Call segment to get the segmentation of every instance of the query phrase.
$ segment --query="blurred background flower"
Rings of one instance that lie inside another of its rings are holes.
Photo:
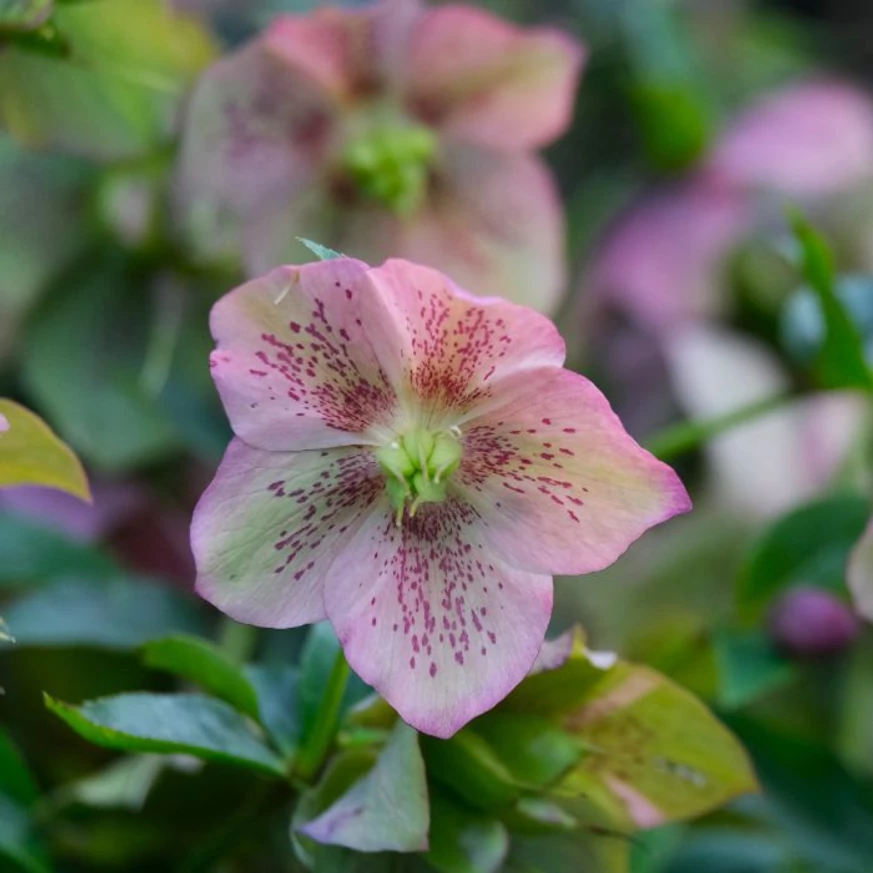
[[[188,532],[191,513],[231,437],[208,372],[210,307],[242,278],[284,262],[312,260],[298,236],[370,261],[395,253],[433,264],[476,293],[504,295],[552,315],[568,343],[568,365],[597,381],[632,434],[681,473],[696,511],[645,537],[604,573],[557,582],[553,634],[582,620],[592,649],[608,649],[664,674],[708,703],[749,748],[764,790],[690,824],[679,820],[626,838],[572,799],[588,830],[567,832],[566,811],[532,796],[504,822],[486,802],[519,788],[490,755],[503,734],[479,725],[458,761],[424,748],[435,809],[471,809],[450,777],[475,772],[474,817],[446,827],[472,854],[416,861],[438,870],[675,873],[869,873],[873,849],[873,576],[869,571],[873,325],[873,10],[858,0],[485,0],[472,4],[301,0],[17,0],[0,4],[0,393],[33,408],[82,457],[93,485],[93,506],[45,489],[9,489],[0,494],[0,611],[17,643],[0,651],[0,871],[299,870],[316,847],[288,838],[289,801],[260,776],[183,756],[116,758],[79,740],[44,711],[43,690],[67,701],[182,686],[142,653],[168,632],[210,640],[233,662],[256,661],[257,694],[272,693],[270,735],[298,737],[286,720],[299,685],[303,722],[330,682],[330,647],[319,630],[247,633],[195,600]],[[382,723],[344,721],[333,779],[359,773]],[[700,776],[655,755],[645,776],[678,792],[690,816]],[[320,853],[318,870],[348,870],[352,855]],[[821,233],[822,245],[785,216],[798,208]],[[626,805],[648,814],[650,793],[622,789]],[[20,773],[7,733],[32,768],[40,793]],[[642,734],[638,723],[622,720],[623,754]],[[549,734],[552,767],[567,747]],[[342,706],[359,701],[365,690],[352,682]],[[539,774],[525,757],[524,791]]]

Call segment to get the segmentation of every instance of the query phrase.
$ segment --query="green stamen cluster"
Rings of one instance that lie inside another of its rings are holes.
[[[426,193],[429,170],[436,152],[436,138],[427,127],[391,125],[371,129],[348,145],[343,156],[343,164],[362,194],[385,205],[397,214],[406,215],[412,213],[421,203]]]
[[[441,431],[434,434],[424,429],[416,428],[386,446],[379,448],[376,452],[377,459],[386,475],[386,487],[399,524],[408,506],[409,516],[414,516],[419,506],[426,503],[441,503],[446,497],[448,479],[461,463],[462,451],[458,433],[451,431]]]

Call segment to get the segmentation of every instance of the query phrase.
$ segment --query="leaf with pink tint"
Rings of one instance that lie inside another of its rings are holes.
[[[298,267],[281,267],[262,278],[251,281],[222,298],[212,310],[211,327],[217,346],[210,359],[213,375],[235,433],[251,445],[267,450],[287,451],[374,443],[372,429],[386,423],[397,401],[381,369],[369,336],[370,322],[364,322],[376,292],[365,277],[366,265],[347,257]]]
[[[525,150],[541,147],[560,135],[570,122],[576,88],[585,56],[584,47],[566,33],[548,28],[522,29],[473,6],[450,4],[426,12],[417,24],[410,43],[407,97],[414,113],[443,130],[452,138],[504,150]]]
[[[507,710],[535,714],[542,710],[583,743],[587,753],[557,789],[562,796],[581,797],[610,809],[620,825],[629,829],[654,827],[667,822],[696,817],[741,794],[755,791],[758,787],[748,757],[734,736],[689,692],[647,667],[633,665],[613,658],[604,663],[585,648],[584,634],[576,629],[572,654],[560,667],[540,672],[526,680],[504,705]],[[566,804],[572,812],[574,800]]]
[[[852,593],[858,613],[868,621],[873,622],[873,524],[871,524],[862,536],[851,555],[848,566],[847,577],[848,585]]]
[[[747,229],[752,219],[749,205],[744,196],[728,187],[701,180],[696,180],[651,196],[633,205],[607,234],[591,268],[588,290],[602,304],[618,308],[635,321],[657,333],[669,333],[679,324],[716,315],[724,308],[725,284],[720,272],[731,249]]]
[[[62,442],[38,416],[20,405],[8,399],[0,399],[0,489],[17,486],[36,486],[57,489],[89,503],[91,494],[85,473],[79,460],[66,443]]]
[[[486,411],[461,424],[465,454],[457,479],[465,498],[481,515],[482,537],[515,565],[536,572],[573,574],[595,572],[611,564],[649,528],[691,508],[689,497],[675,472],[636,444],[623,428],[601,393],[584,377],[556,368],[544,368],[517,376],[496,386]]]
[[[198,569],[197,589],[199,594],[236,620],[261,626],[285,628],[324,619],[323,591],[333,559],[361,524],[384,486],[374,457],[354,447],[302,452],[262,452],[234,439],[211,485],[204,493],[193,515],[191,538]]]
[[[378,352],[387,376],[404,403],[432,406],[437,416],[453,414],[453,421],[491,396],[493,386],[510,376],[548,366],[559,367],[565,358],[565,343],[550,320],[498,298],[482,300],[466,294],[441,272],[400,260],[388,260],[383,266],[369,270],[367,278],[377,292],[373,299],[381,306],[382,317],[372,317],[369,339]]]
[[[552,581],[550,576],[530,574],[500,562],[477,537],[478,512],[456,501],[424,506],[398,528],[386,501],[382,514],[374,514],[346,542],[331,569],[332,583],[325,588],[326,611],[339,637],[351,667],[369,684],[373,685],[409,724],[426,733],[447,738],[474,717],[495,705],[527,674],[536,659],[552,610]]]
[[[322,844],[344,846],[360,852],[418,852],[427,850],[430,815],[425,767],[418,744],[417,733],[399,721],[392,731],[373,769],[355,784],[323,813],[300,829],[302,833]]]
[[[775,190],[793,196],[821,196],[847,189],[873,176],[873,101],[861,90],[851,85],[834,81],[817,81],[793,85],[768,95],[734,121],[723,136],[706,165],[706,169],[732,185]]]
[[[710,441],[706,447],[715,500],[745,516],[758,517],[776,514],[813,496],[835,475],[857,437],[866,406],[862,395],[849,392],[830,392],[809,396],[738,427]],[[700,326],[674,332],[666,345],[669,372],[681,405],[691,419],[707,420],[725,415],[789,391],[789,379],[777,360],[762,344],[724,329]]]

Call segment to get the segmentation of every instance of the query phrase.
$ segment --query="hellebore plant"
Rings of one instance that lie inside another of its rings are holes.
[[[282,267],[235,290],[215,304],[210,325],[218,346],[211,357],[212,372],[236,436],[194,515],[192,534],[200,595],[240,622],[280,628],[330,619],[351,666],[415,728],[444,738],[499,701],[528,674],[542,645],[552,608],[552,574],[584,574],[608,567],[648,528],[690,508],[687,493],[674,472],[638,446],[626,433],[605,399],[586,378],[563,369],[565,345],[551,322],[530,310],[496,298],[474,298],[439,272],[398,259],[374,269],[357,260],[342,258],[308,265]]]
[[[236,248],[241,235],[248,274],[257,275],[295,256],[296,236],[306,233],[374,263],[395,254],[438,267],[476,294],[498,294],[547,312],[554,308],[564,287],[563,218],[553,181],[544,163],[533,152],[558,137],[568,124],[584,51],[572,37],[549,28],[521,29],[474,8],[454,3],[430,10],[414,0],[385,0],[362,10],[319,9],[309,15],[279,17],[262,35],[210,68],[193,94],[183,137],[179,203],[196,249],[214,256]]]

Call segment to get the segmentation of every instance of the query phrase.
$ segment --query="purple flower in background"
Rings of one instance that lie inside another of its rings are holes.
[[[766,227],[774,217],[782,225],[781,211],[786,200],[798,200],[813,207],[840,195],[849,194],[862,183],[873,181],[873,102],[855,87],[833,82],[813,82],[796,85],[768,95],[732,123],[692,178],[650,195],[630,208],[607,235],[591,269],[586,290],[600,301],[618,309],[640,326],[659,335],[671,334],[679,325],[722,314],[725,305],[728,257],[736,246]]]
[[[790,380],[773,355],[760,344],[711,323],[729,310],[730,258],[742,245],[785,227],[783,212],[786,201],[798,201],[815,212],[825,211],[853,196],[865,183],[873,183],[873,102],[855,86],[821,80],[798,84],[765,96],[730,125],[691,178],[646,196],[627,211],[606,235],[590,269],[585,289],[597,310],[620,314],[632,348],[649,348],[649,356],[638,365],[631,359],[613,362],[613,373],[625,369],[629,408],[644,409],[647,397],[660,397],[657,415],[664,415],[666,382],[679,406],[692,418],[718,417],[788,390]],[[831,393],[797,402],[711,441],[707,447],[717,498],[722,504],[751,515],[777,513],[817,491],[834,474],[852,441],[864,409],[858,396]],[[649,418],[638,429],[641,433],[666,423]],[[644,398],[636,398],[635,386],[648,379]],[[850,232],[863,237],[863,221]]]
[[[830,592],[806,586],[797,586],[786,593],[774,604],[769,617],[769,632],[777,647],[788,655],[803,659],[811,659],[835,655],[845,650],[860,634],[860,622],[848,606]]]
[[[501,295],[544,311],[553,310],[564,288],[563,218],[557,193],[547,167],[533,152],[559,136],[568,124],[585,51],[569,35],[547,28],[522,29],[475,8],[454,3],[430,10],[414,0],[385,0],[362,10],[319,9],[309,15],[280,17],[261,36],[211,67],[193,94],[183,139],[179,201],[190,236],[203,253],[234,253],[241,242],[248,271],[254,276],[296,257],[299,235],[319,239],[336,249],[376,262],[395,254],[443,268],[452,278],[480,295]]]
[[[552,610],[552,574],[587,574],[612,564],[646,529],[690,508],[687,494],[674,472],[639,447],[626,433],[601,394],[587,379],[564,369],[565,345],[549,320],[501,299],[472,297],[436,271],[396,259],[376,268],[346,258],[298,267],[282,267],[229,293],[212,310],[213,374],[236,436],[194,515],[192,534],[200,594],[237,620],[268,627],[287,627],[330,619],[352,667],[419,730],[445,737],[499,701],[528,673],[540,649]]]

